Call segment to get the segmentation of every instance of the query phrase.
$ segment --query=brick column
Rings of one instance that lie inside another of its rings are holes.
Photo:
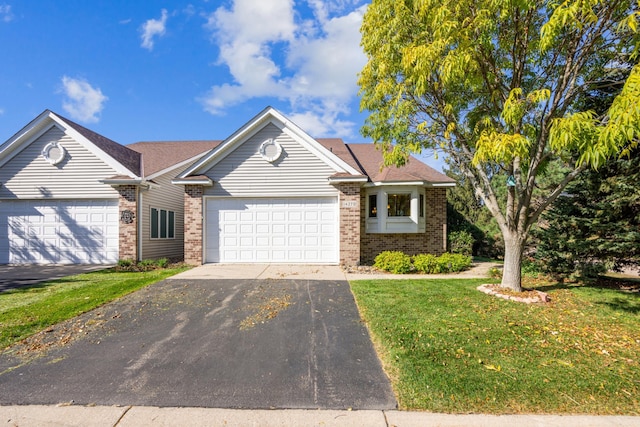
[[[339,191],[340,215],[340,265],[360,265],[360,234],[361,226],[360,222],[361,218],[360,205],[360,183],[342,183],[335,185]]]
[[[428,203],[426,221],[427,247],[428,253],[439,255],[446,252],[447,246],[447,212],[446,208],[447,204],[446,193],[447,189],[443,187],[430,187],[426,189],[426,198]]]
[[[185,263],[193,265],[201,265],[203,262],[203,185],[185,185],[184,202],[184,257]]]
[[[119,196],[119,259],[125,259],[138,261],[138,212],[137,208],[138,194],[138,187],[134,185],[119,185],[117,189]]]

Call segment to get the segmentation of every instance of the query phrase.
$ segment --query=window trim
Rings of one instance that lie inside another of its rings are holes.
[[[150,207],[149,236],[150,240],[171,240],[175,239],[175,232],[176,228],[175,219],[175,211],[160,208]]]
[[[368,211],[367,217],[371,219],[377,219],[378,215],[378,211],[377,207],[378,203],[378,192],[374,193],[368,194],[367,205],[367,213]],[[374,199],[375,203],[372,207],[372,200]]]

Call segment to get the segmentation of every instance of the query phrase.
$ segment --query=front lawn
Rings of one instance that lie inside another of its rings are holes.
[[[552,302],[544,305],[529,305],[501,299],[479,292],[475,288],[489,280],[434,280],[371,280],[350,282],[363,318],[367,323],[386,370],[390,377],[402,409],[457,413],[549,413],[640,414],[640,294],[611,288],[558,285],[539,287],[550,295]]]
[[[143,287],[159,281],[185,270],[185,267],[180,267],[139,272],[117,272],[112,269],[82,274],[31,286],[7,291],[0,293],[0,350],[37,332],[57,323],[74,317]]]

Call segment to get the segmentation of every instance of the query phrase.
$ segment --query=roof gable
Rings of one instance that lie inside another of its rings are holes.
[[[140,154],[61,116],[49,110],[46,110],[20,130],[0,147],[0,165],[4,164],[46,132],[55,126],[67,134],[120,174],[130,176],[137,177],[141,176],[141,158]]]
[[[223,159],[258,132],[270,124],[277,127],[295,140],[338,173],[346,173],[359,176],[361,172],[313,138],[272,107],[268,107],[222,142],[212,151],[182,173],[179,178],[185,178],[191,175],[198,175],[205,172]]]

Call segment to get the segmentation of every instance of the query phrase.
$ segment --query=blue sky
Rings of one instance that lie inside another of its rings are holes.
[[[267,106],[273,106],[314,137],[340,137],[347,142],[367,142],[359,132],[365,117],[359,110],[357,75],[367,61],[360,44],[360,26],[368,0],[228,0],[224,1],[38,0],[0,0],[0,142],[4,142],[45,109],[50,109],[122,144],[147,140],[179,140],[224,139]],[[441,163],[427,157],[426,162],[439,169]]]

